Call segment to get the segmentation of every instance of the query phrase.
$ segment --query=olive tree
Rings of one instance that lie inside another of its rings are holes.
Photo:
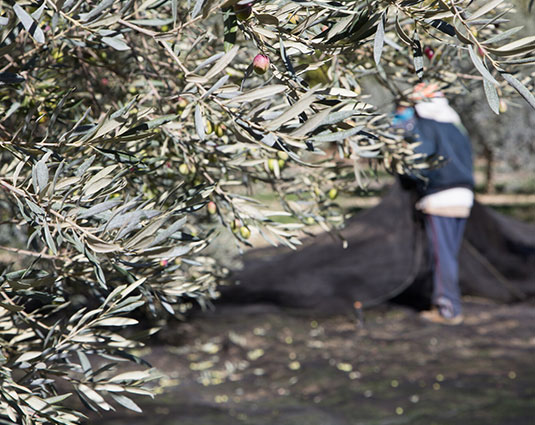
[[[133,352],[170,317],[182,315],[194,302],[202,304],[217,295],[217,285],[227,272],[210,247],[218,233],[228,232],[239,246],[250,245],[251,236],[295,248],[307,225],[318,224],[328,230],[340,224],[342,215],[334,199],[339,190],[351,192],[380,165],[395,174],[422,164],[402,138],[390,130],[388,117],[369,106],[359,81],[371,75],[401,99],[405,88],[422,79],[438,82],[444,90],[455,94],[465,80],[483,85],[491,110],[499,112],[500,99],[519,95],[535,107],[530,77],[522,68],[533,61],[534,37],[511,40],[515,32],[502,26],[508,7],[505,1],[370,1],[102,0],[0,1],[1,106],[0,131],[0,249],[9,255],[0,266],[0,416],[3,423],[77,424],[85,416],[69,401],[75,393],[88,409],[108,411],[120,405],[139,412],[131,394],[151,396],[151,381],[158,376]],[[277,207],[254,196],[269,190],[279,200]],[[116,366],[124,360],[139,365],[126,371]],[[471,67],[459,66],[468,58]]]

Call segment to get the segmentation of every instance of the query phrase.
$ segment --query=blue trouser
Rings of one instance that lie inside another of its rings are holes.
[[[445,217],[433,215],[425,215],[425,226],[433,262],[433,287],[432,302],[439,310],[442,315],[447,318],[453,317],[461,313],[461,304],[459,283],[458,256],[462,240],[466,222],[466,218]]]

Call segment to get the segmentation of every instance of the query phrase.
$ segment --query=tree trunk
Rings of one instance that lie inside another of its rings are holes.
[[[485,193],[495,193],[494,176],[494,152],[489,146],[485,144],[484,147],[484,157],[486,162],[485,177]]]

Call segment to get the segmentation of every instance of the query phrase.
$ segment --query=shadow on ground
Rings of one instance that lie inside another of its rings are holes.
[[[292,312],[255,307],[247,311],[221,308],[212,313],[205,313],[160,335],[159,342],[146,349],[143,357],[168,376],[158,381],[160,395],[153,400],[146,398],[135,399],[145,412],[139,415],[122,411],[107,417],[106,424],[181,425],[295,425],[418,424],[531,425],[535,416],[535,312],[533,304],[497,305],[473,300],[466,303],[466,323],[459,327],[446,327],[421,323],[415,311],[398,306],[384,306],[366,312],[364,326],[359,326],[353,316],[317,317]]]

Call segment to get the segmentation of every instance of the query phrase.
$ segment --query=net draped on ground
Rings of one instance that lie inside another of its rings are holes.
[[[245,256],[244,269],[234,272],[231,285],[223,288],[220,304],[249,305],[253,303],[272,304],[284,307],[304,308],[327,314],[352,310],[354,301],[360,301],[365,307],[385,302],[394,298],[420,308],[428,307],[431,288],[431,265],[425,234],[421,220],[412,208],[413,201],[411,193],[403,189],[396,183],[380,204],[353,217],[341,233],[349,244],[345,250],[341,242],[328,233],[307,240],[297,252],[273,247],[252,250]],[[460,254],[460,283],[463,294],[483,297],[502,302],[513,302],[535,297],[535,226],[502,215],[476,202],[468,221]]]

